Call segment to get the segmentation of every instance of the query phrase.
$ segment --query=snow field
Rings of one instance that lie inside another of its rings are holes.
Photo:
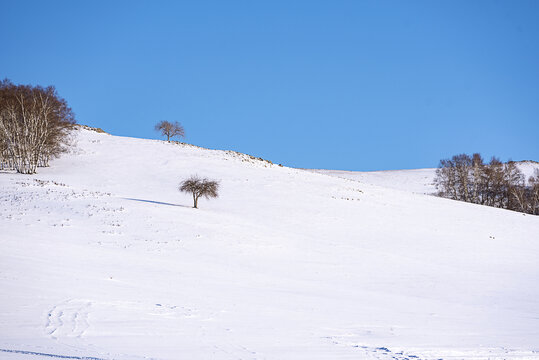
[[[377,183],[417,184],[396,190],[363,182],[274,165],[240,154],[150,140],[117,137],[80,130],[77,148],[34,176],[0,173],[0,287],[0,359],[44,358],[163,359],[539,359],[539,218],[514,212],[452,201],[414,193],[421,186],[397,173]],[[176,191],[180,180],[196,173],[221,181],[220,199],[201,200],[197,211],[189,195]]]

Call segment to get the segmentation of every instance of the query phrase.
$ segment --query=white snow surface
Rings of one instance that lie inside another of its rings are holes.
[[[357,171],[335,170],[313,169],[306,169],[312,172],[319,173],[342,178],[356,180],[368,184],[376,185],[394,189],[423,194],[434,194],[438,191],[435,186],[434,181],[436,170],[435,168],[427,168],[423,169],[399,170],[373,171],[365,172]],[[531,161],[520,161],[515,163],[522,173],[526,182],[530,177],[535,175],[535,171],[539,169],[539,162]]]
[[[429,181],[424,169],[411,172],[421,183],[392,171],[391,180],[378,175],[359,181],[274,165],[232,152],[211,150],[161,141],[119,137],[80,129],[75,149],[32,176],[0,172],[0,359],[53,359],[57,358],[109,360],[174,359],[539,359],[539,217],[419,194]],[[193,209],[191,196],[176,191],[180,181],[194,173],[221,181],[220,198],[200,201],[198,209]]]
[[[371,171],[367,172],[338,170],[306,169],[309,171],[341,178],[355,180],[367,184],[380,186],[388,188],[423,194],[432,194],[436,193],[436,188],[434,183],[435,173],[436,169],[427,168],[425,169],[399,170]]]

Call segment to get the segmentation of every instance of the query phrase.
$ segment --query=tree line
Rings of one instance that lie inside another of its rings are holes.
[[[29,174],[35,174],[38,167],[49,166],[49,160],[64,152],[68,143],[70,131],[75,123],[75,116],[65,100],[58,95],[54,86],[45,87],[26,85],[16,85],[7,79],[0,81],[0,169],[15,169],[18,173]]]
[[[480,154],[476,153],[471,156],[464,154],[456,155],[449,159],[440,160],[440,167],[436,170],[435,183],[438,190],[438,195],[446,198],[506,209],[517,211],[530,214],[539,215],[539,169],[535,169],[535,174],[527,180],[524,175],[518,168],[514,162],[503,163],[498,158],[494,157],[486,164]]]

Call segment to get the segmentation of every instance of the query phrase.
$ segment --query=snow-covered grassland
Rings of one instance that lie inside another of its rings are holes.
[[[421,186],[396,172],[390,177],[376,176],[360,181],[279,166],[231,152],[210,150],[160,141],[120,137],[79,129],[76,148],[33,176],[0,172],[0,359],[187,359],[539,359],[539,217],[419,194]],[[194,173],[221,181],[220,199],[200,200],[199,209],[193,209],[191,196],[177,192],[179,181]],[[417,170],[417,177],[424,178],[423,170]]]
[[[359,181],[364,183],[376,185],[394,189],[402,190],[422,194],[435,194],[437,190],[434,183],[434,179],[436,175],[436,169],[432,168],[424,169],[400,170],[373,171],[369,172],[334,170],[313,169],[309,169],[310,171],[337,177]],[[535,169],[539,169],[539,162],[531,161],[520,161],[515,163],[527,182],[530,176],[534,176]]]

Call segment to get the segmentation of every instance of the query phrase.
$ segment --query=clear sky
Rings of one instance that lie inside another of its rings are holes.
[[[293,167],[371,170],[436,167],[440,159],[459,153],[481,152],[486,158],[496,154],[504,160],[539,160],[539,1],[506,0],[386,1],[312,1],[202,1],[0,1],[0,76],[16,83],[54,85],[72,107],[79,123],[100,127],[113,134],[158,139],[153,127],[159,120],[178,121],[185,126],[187,142],[206,147],[241,151]]]

